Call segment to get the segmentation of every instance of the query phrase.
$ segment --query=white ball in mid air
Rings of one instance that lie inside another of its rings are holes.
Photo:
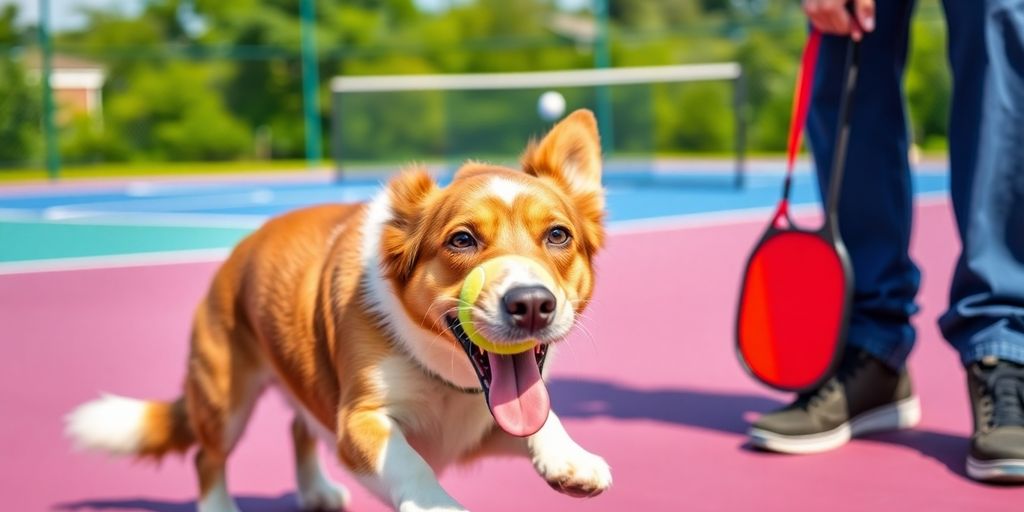
[[[545,121],[551,122],[561,118],[565,111],[566,103],[564,96],[560,93],[555,91],[547,91],[540,96],[538,102],[538,112],[541,118]]]

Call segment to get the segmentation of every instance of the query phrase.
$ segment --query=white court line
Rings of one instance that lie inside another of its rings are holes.
[[[196,229],[209,228],[258,228],[271,216],[265,215],[179,213],[170,212],[162,213],[130,212],[93,212],[88,216],[79,216],[55,219],[34,211],[0,208],[0,221],[17,222],[26,222],[46,224],[67,224],[97,226],[142,226],[175,227]]]
[[[294,208],[300,206],[309,195],[309,190],[291,190],[273,191],[267,187],[253,190],[227,193],[212,193],[194,197],[188,196],[150,197],[53,206],[37,211],[10,208],[0,208],[0,220],[54,222],[117,226],[156,226],[200,228],[207,227],[249,228],[261,225],[271,215],[228,214],[181,212],[174,212],[184,206],[194,210],[197,206],[207,210],[226,209],[245,207],[276,205]],[[380,185],[360,185],[350,187],[336,195],[325,198],[342,203],[367,200],[375,192],[380,189]],[[133,210],[139,207],[157,208],[157,211]]]
[[[41,220],[40,214],[31,210],[8,208],[0,208],[0,220],[16,222],[29,221],[37,221]]]
[[[130,183],[126,188],[126,199],[51,206],[39,211],[0,207],[0,220],[73,223],[80,224],[110,226],[136,226],[240,228],[256,228],[271,216],[265,215],[200,213],[187,211],[173,212],[177,209],[193,209],[198,205],[208,210],[225,209],[239,207],[277,205],[295,207],[308,197],[309,189],[275,190],[258,184],[250,189],[239,190],[234,187],[213,190],[197,196],[164,196],[160,192],[163,186],[179,191],[184,190],[180,184],[160,184]],[[339,196],[331,198],[340,202],[365,200],[384,184],[358,183],[344,188]],[[748,187],[777,187],[783,171],[767,170],[748,175]],[[675,175],[672,171],[656,170],[647,173],[653,179]],[[138,211],[140,205],[149,209],[157,207],[168,211]],[[653,220],[655,224],[668,223],[674,225],[670,219]],[[809,174],[809,170],[805,168],[797,174]],[[633,192],[626,187],[622,189],[623,194]],[[141,193],[131,194],[132,189]],[[610,192],[617,190],[613,185]]]
[[[6,275],[97,269],[200,263],[223,261],[233,248],[211,249],[167,251],[99,256],[48,259],[12,262],[0,262],[0,276]],[[609,233],[615,235],[628,235],[712,227],[766,220],[776,207],[770,207],[690,214],[613,222],[608,225]],[[946,204],[949,200],[946,192],[919,193],[915,197],[915,206],[924,207]],[[818,204],[800,204],[791,207],[791,213],[800,217],[820,212]]]
[[[32,220],[44,223],[84,225],[93,226],[113,226],[170,227],[194,229],[213,228],[236,229],[254,229],[259,227],[271,216],[265,215],[205,214],[181,213],[143,213],[121,212],[97,212],[94,216],[69,218],[56,220],[35,216]],[[8,220],[1,213],[0,220]]]
[[[774,206],[676,215],[612,222],[608,224],[608,233],[626,235],[694,228],[712,227],[730,224],[736,224],[761,220],[767,223],[769,215],[777,208]],[[915,193],[914,206],[923,207],[945,204],[948,200],[948,192],[941,191]],[[791,204],[790,211],[795,216],[803,216],[821,212],[821,206],[816,203]]]
[[[182,197],[177,196],[105,201],[79,204],[51,206],[42,210],[42,217],[48,220],[61,220],[93,216],[109,212],[114,214],[125,213],[124,210],[118,211],[118,207],[125,207],[130,211],[132,207],[145,207],[160,210],[173,210],[175,206],[186,205],[193,209],[222,209],[253,206],[265,206],[272,203],[275,198],[274,192],[267,188],[248,191],[223,194],[197,195]],[[136,214],[146,214],[146,211],[137,211]]]
[[[230,248],[183,250],[82,257],[62,258],[9,262],[0,262],[0,275],[6,275],[113,268],[119,268],[183,264],[222,261],[231,252]]]
[[[190,212],[153,212],[128,210],[93,210],[88,208],[100,206],[137,206],[141,204],[152,207],[154,201],[166,207],[182,204],[194,207],[195,202],[190,199],[181,197],[154,197],[147,198],[52,206],[39,211],[11,208],[0,208],[0,221],[31,222],[108,226],[146,226],[200,228],[255,228],[260,226],[273,215],[200,213]],[[229,194],[211,194],[203,196],[208,209],[250,206],[256,203],[224,203],[225,199],[242,197],[252,192],[233,192]],[[381,184],[375,185],[360,185],[361,189],[348,191],[348,195],[337,198],[341,203],[347,200],[365,200],[369,194],[365,194],[368,190],[379,191]],[[293,191],[274,192],[274,202],[304,197],[305,192]],[[772,179],[769,186],[773,188],[777,186],[777,180]],[[622,193],[632,193],[633,190],[622,189]],[[279,204],[295,205],[294,201]],[[663,219],[675,219],[679,216],[670,216]],[[645,223],[648,219],[640,221],[622,221]],[[686,217],[705,214],[687,214]],[[714,216],[719,214],[706,214]]]

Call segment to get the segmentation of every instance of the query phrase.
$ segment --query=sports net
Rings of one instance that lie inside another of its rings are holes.
[[[702,181],[741,187],[744,177],[745,120],[743,115],[744,89],[742,68],[736,63],[709,64],[510,73],[336,77],[331,82],[332,97],[331,150],[339,172],[394,166],[413,161],[450,169],[469,158],[507,164],[516,162],[528,139],[542,135],[557,118],[579,108],[591,108],[597,115],[606,157],[606,170],[637,177],[650,176],[653,171],[669,181],[691,182]],[[703,173],[673,173],[673,162],[692,161],[694,156],[713,157]]]

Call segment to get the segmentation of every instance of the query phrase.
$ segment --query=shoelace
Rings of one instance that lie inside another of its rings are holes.
[[[992,410],[991,425],[994,428],[1010,426],[1024,426],[1024,366],[999,361],[995,367],[989,369],[981,368],[979,377],[985,387],[984,393],[990,397]]]
[[[827,397],[841,388],[841,381],[851,379],[862,369],[867,365],[869,358],[864,352],[858,352],[854,353],[848,353],[838,370],[837,375],[827,381],[820,387],[816,390],[799,395],[797,404],[802,407],[813,406],[819,403]]]
[[[816,390],[799,396],[797,404],[802,408],[814,407],[841,388],[838,380],[834,377],[827,381],[820,387]]]

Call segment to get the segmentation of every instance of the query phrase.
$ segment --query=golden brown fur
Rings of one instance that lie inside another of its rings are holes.
[[[276,217],[240,243],[220,268],[195,316],[183,398],[169,404],[150,403],[140,455],[158,455],[198,443],[196,462],[202,497],[224,481],[224,463],[241,435],[256,400],[267,384],[279,385],[297,408],[292,434],[299,465],[315,456],[313,434],[322,430],[333,434],[339,460],[353,473],[369,475],[386,472],[383,450],[397,427],[431,466],[442,467],[453,457],[464,460],[480,455],[485,448],[504,443],[521,446],[488,423],[463,446],[441,448],[430,422],[444,421],[417,410],[406,380],[445,398],[438,403],[460,403],[476,411],[483,398],[457,390],[467,382],[423,362],[396,340],[405,336],[384,318],[367,287],[368,279],[384,279],[403,308],[388,314],[405,316],[432,337],[430,350],[452,354],[451,366],[464,374],[469,366],[443,319],[451,311],[465,275],[484,260],[506,254],[525,256],[542,264],[555,279],[576,314],[586,306],[594,287],[592,261],[603,242],[603,203],[596,126],[590,112],[580,111],[570,116],[541,141],[530,145],[518,170],[477,163],[466,164],[448,187],[441,189],[424,171],[412,170],[399,175],[387,187],[389,214],[379,229],[379,240],[364,240],[376,220],[369,205],[335,205],[311,207]],[[451,252],[444,242],[456,229],[470,229],[481,242],[476,252]],[[552,225],[568,226],[573,236],[568,248],[552,248],[542,238]],[[367,246],[379,252],[380,276],[367,275]],[[514,192],[512,200],[494,195],[496,182]]]

